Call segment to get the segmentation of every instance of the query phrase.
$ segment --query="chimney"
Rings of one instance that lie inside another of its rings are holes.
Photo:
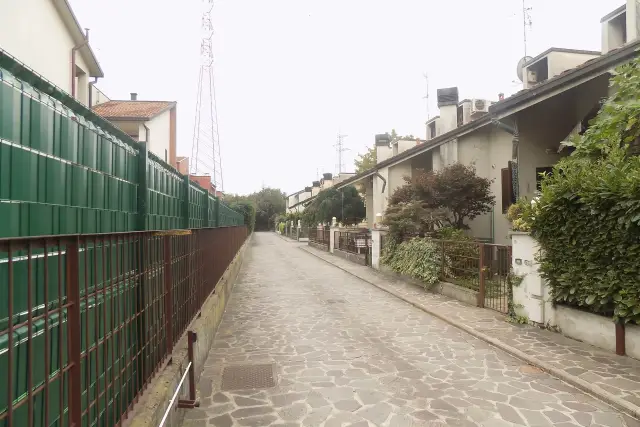
[[[376,163],[379,163],[391,157],[392,157],[392,149],[390,146],[390,136],[387,134],[379,134],[375,136],[376,156]]]
[[[322,187],[324,189],[329,188],[333,186],[333,177],[331,173],[325,173],[323,174]]]
[[[498,96],[499,101],[503,101],[504,99],[504,93],[499,93]]]
[[[313,197],[317,195],[320,191],[321,190],[320,185],[320,181],[313,181],[312,186],[311,196]]]
[[[137,101],[137,95],[139,94],[135,93],[131,93],[130,96],[132,101]]]
[[[444,134],[457,128],[458,124],[458,104],[459,102],[458,87],[453,87],[449,88],[437,89],[437,102],[440,112],[440,120],[441,132]]]

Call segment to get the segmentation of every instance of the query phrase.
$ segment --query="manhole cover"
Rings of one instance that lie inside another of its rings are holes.
[[[534,366],[530,365],[524,365],[519,368],[521,373],[530,375],[541,374],[544,372],[540,369]]]
[[[226,391],[248,389],[262,389],[274,387],[276,383],[275,365],[271,364],[263,365],[246,365],[226,366],[223,371],[222,380],[222,390]]]
[[[347,301],[340,299],[329,299],[325,302],[327,302],[327,304],[335,304],[340,303],[344,303]]]

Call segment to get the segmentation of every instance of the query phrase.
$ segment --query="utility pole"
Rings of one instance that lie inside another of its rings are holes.
[[[336,174],[340,174],[343,170],[343,152],[350,150],[344,146],[344,139],[349,135],[341,134],[340,131],[337,135],[337,141],[334,146],[336,149],[337,160],[338,162],[336,166]]]

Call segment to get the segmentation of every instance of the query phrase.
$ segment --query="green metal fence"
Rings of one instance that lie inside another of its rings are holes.
[[[147,150],[145,144],[136,142],[118,128],[100,117],[11,56],[0,50],[0,219],[0,237],[99,233],[240,225],[244,218]]]

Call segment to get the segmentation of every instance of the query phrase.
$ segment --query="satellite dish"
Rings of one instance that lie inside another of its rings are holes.
[[[525,56],[519,60],[517,66],[517,75],[520,81],[522,82],[524,81],[523,70],[524,67],[526,63],[532,59],[532,57],[530,56]]]

